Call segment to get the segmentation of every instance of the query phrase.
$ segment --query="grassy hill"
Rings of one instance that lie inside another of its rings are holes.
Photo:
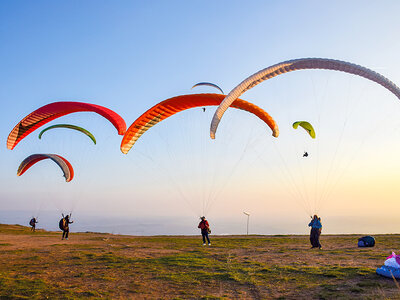
[[[227,299],[238,298],[247,299],[284,298],[292,299],[313,298],[322,299],[345,298],[400,298],[400,289],[394,280],[381,277],[375,274],[376,268],[382,265],[387,255],[400,248],[400,235],[375,235],[377,243],[375,248],[357,248],[357,235],[329,235],[320,237],[323,250],[311,249],[307,236],[211,236],[212,246],[203,246],[200,237],[184,236],[162,236],[144,237],[91,233],[71,233],[69,241],[61,241],[61,233],[40,230],[33,234],[27,227],[15,225],[0,225],[0,299],[60,298],[67,299],[87,298],[178,299],[182,298]]]

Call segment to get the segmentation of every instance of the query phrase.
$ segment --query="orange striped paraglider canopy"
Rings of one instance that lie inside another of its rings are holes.
[[[121,151],[126,155],[138,139],[149,129],[161,121],[175,114],[188,109],[197,107],[214,106],[218,106],[225,97],[225,95],[219,94],[191,94],[187,95],[183,95],[167,99],[157,104],[148,110],[132,123],[126,132],[121,143]],[[245,100],[237,99],[232,105],[233,108],[244,110],[254,114],[266,123],[272,131],[274,137],[278,137],[279,133],[279,130],[277,125],[273,118],[265,111],[259,107]]]

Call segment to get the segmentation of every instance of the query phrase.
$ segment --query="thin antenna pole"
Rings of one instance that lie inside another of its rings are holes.
[[[248,236],[249,233],[249,221],[250,213],[244,212],[243,212],[247,217],[247,232],[246,230]]]

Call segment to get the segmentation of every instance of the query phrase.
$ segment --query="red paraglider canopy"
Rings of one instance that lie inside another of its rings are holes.
[[[78,102],[54,102],[41,107],[28,115],[17,124],[10,133],[7,140],[7,148],[12,150],[21,140],[38,128],[47,123],[55,119],[68,114],[84,111],[88,111],[97,113],[109,120],[117,130],[119,135],[124,135],[126,131],[126,124],[122,117],[113,111],[105,107],[93,104]]]

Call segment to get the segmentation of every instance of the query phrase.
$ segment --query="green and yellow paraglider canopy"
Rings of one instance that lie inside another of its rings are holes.
[[[94,144],[96,144],[96,140],[92,133],[85,129],[81,127],[75,125],[69,124],[57,124],[48,127],[42,130],[39,134],[39,138],[40,140],[43,134],[43,133],[49,130],[56,128],[66,128],[71,129],[82,132],[82,133],[86,135],[92,140]]]
[[[298,127],[299,126],[306,130],[309,134],[311,137],[311,138],[315,139],[316,137],[315,131],[313,127],[309,122],[305,121],[296,121],[298,122],[294,122],[292,126],[293,126],[294,129],[297,129]]]

